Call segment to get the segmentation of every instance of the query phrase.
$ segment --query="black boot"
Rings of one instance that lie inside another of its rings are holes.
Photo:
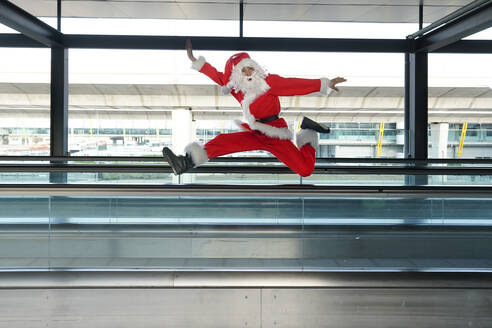
[[[178,156],[173,153],[172,150],[167,147],[164,147],[162,151],[163,155],[165,159],[169,164],[173,170],[174,174],[177,175],[184,173],[195,166],[190,155],[188,154],[187,153],[184,157],[183,155]]]
[[[306,117],[304,117],[302,122],[301,125],[301,129],[310,129],[320,133],[330,133],[330,128],[324,124],[318,123]]]

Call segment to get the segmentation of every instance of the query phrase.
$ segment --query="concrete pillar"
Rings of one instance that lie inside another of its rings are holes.
[[[403,121],[397,121],[396,124],[396,129],[399,130],[403,130],[403,133],[399,134],[397,134],[396,139],[396,144],[399,145],[404,145],[405,139],[405,125]]]
[[[431,126],[432,143],[431,150],[431,154],[430,158],[447,158],[448,133],[449,127],[449,123],[432,123]]]
[[[192,142],[194,138],[193,131],[192,112],[188,109],[177,109],[172,111],[172,150],[177,154],[184,154],[184,150],[185,146]]]
[[[448,133],[449,127],[449,123],[431,123],[431,152],[429,158],[447,158]],[[438,176],[432,175],[432,184],[443,184],[447,182],[447,176]],[[443,166],[446,164],[442,164]]]
[[[192,114],[191,109],[176,109],[172,111],[172,146],[171,148],[176,154],[180,155],[184,154],[184,150],[185,146],[192,142],[195,136],[194,126],[192,118]],[[191,174],[185,174],[178,177],[173,175],[173,183],[177,184],[180,183],[192,183],[194,179]]]

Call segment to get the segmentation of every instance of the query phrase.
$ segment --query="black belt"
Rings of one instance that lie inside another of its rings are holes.
[[[279,116],[277,115],[272,115],[274,116],[265,117],[267,118],[257,119],[256,122],[265,123],[273,121],[279,119]]]

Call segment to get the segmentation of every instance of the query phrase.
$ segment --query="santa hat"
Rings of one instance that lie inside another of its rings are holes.
[[[254,61],[250,57],[246,52],[242,52],[233,55],[228,59],[225,65],[224,72],[224,86],[221,87],[221,90],[224,95],[230,93],[232,89],[238,89],[240,81],[242,74],[242,69],[245,67],[252,67],[256,70],[264,77],[264,70]]]

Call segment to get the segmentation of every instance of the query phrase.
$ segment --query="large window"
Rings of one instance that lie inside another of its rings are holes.
[[[50,117],[49,113],[50,101],[50,53],[49,49],[11,48],[0,48],[1,59],[0,66],[0,155],[5,156],[36,155],[50,155]]]
[[[492,55],[488,54],[429,54],[429,63],[429,158],[492,158],[492,142],[488,136],[492,120],[492,70],[487,69],[492,61]]]
[[[175,146],[180,153],[185,140],[205,142],[220,132],[238,131],[238,127],[231,123],[235,118],[242,119],[242,110],[233,97],[221,95],[219,87],[204,75],[191,69],[185,51],[161,51],[81,50],[71,49],[70,53],[69,150],[72,155],[115,155],[160,156],[162,146]],[[281,97],[282,115],[289,123],[292,130],[298,129],[298,124],[304,115],[333,125],[333,138],[322,139],[320,143],[338,150],[329,153],[336,157],[346,157],[401,156],[403,147],[393,133],[398,122],[403,120],[403,54],[306,53],[250,52],[251,57],[271,72],[287,77],[313,78],[343,76],[349,80],[338,93],[333,92],[328,98],[316,93],[304,96]],[[236,52],[195,51],[195,56],[203,56],[221,72],[228,57]],[[366,151],[361,152],[353,147],[354,140],[370,131],[371,138],[364,137]],[[356,128],[346,129],[342,124],[356,123]],[[192,134],[182,134],[182,129],[188,125]],[[387,122],[385,133],[380,131],[380,125]],[[378,143],[384,150],[377,152]],[[176,113],[185,111],[185,116]]]
[[[69,151],[71,155],[84,156],[160,156],[162,147],[171,145],[171,126],[172,110],[180,96],[172,79],[181,75],[174,72],[174,67],[184,66],[172,52],[146,51],[70,50],[69,57],[70,90],[69,99]]]

